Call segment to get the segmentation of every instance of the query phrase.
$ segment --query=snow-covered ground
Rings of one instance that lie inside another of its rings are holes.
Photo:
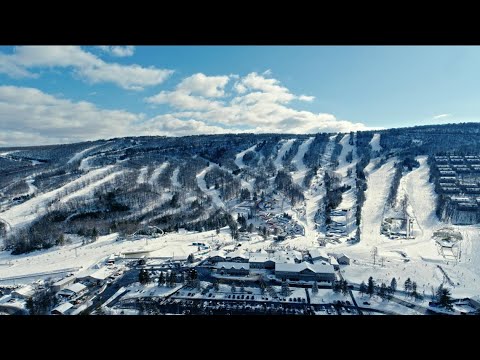
[[[291,163],[295,166],[297,170],[292,175],[293,181],[297,184],[302,184],[304,178],[308,170],[305,165],[303,161],[304,156],[314,139],[314,137],[310,137],[301,144],[298,148],[297,154],[293,158]]]
[[[139,174],[137,178],[137,184],[142,184],[146,182],[147,182],[148,168],[148,166],[145,166],[140,169]]]
[[[218,236],[215,230],[201,233],[189,233],[183,234],[173,233],[157,238],[146,238],[138,240],[127,240],[117,241],[118,235],[117,233],[99,237],[97,241],[86,245],[81,245],[81,239],[76,239],[70,244],[62,246],[56,246],[46,250],[37,251],[20,255],[11,255],[9,251],[0,251],[0,269],[0,284],[9,283],[13,281],[1,281],[6,278],[27,276],[33,274],[46,273],[36,278],[46,278],[60,276],[51,274],[65,269],[80,268],[78,275],[81,275],[96,264],[104,262],[110,255],[133,251],[150,251],[151,257],[186,257],[191,253],[198,254],[198,247],[191,244],[195,242],[201,242],[213,246],[229,242],[230,236],[226,227]],[[15,284],[30,283],[32,279],[17,279]]]
[[[282,143],[281,147],[278,152],[276,159],[274,160],[274,164],[278,171],[279,170],[283,169],[283,166],[282,159],[286,152],[289,150],[296,139],[291,139],[287,140],[282,140],[281,143]]]
[[[168,296],[179,290],[182,286],[180,284],[174,287],[162,286],[158,286],[158,282],[152,282],[146,285],[142,285],[139,283],[135,283],[124,289],[130,291],[122,297],[122,300],[127,299],[131,299],[143,297],[160,297],[160,298]]]
[[[105,177],[93,182],[81,189],[70,194],[60,199],[61,202],[66,202],[71,199],[76,197],[93,195],[95,189],[104,184],[114,180],[116,177],[123,173],[123,170],[120,170],[108,175]]]
[[[329,289],[318,289],[318,293],[314,294],[311,290],[312,289],[308,289],[311,304],[324,304],[333,303],[337,301],[350,301],[351,303],[351,298],[349,294],[345,295],[344,296],[341,292],[336,294],[333,290]]]
[[[462,234],[464,239],[461,243],[462,254],[459,263],[444,258],[439,253],[432,238],[433,232],[444,225],[437,219],[435,213],[436,196],[432,184],[428,182],[429,170],[424,155],[417,158],[421,166],[404,176],[405,193],[407,194],[418,225],[414,224],[414,239],[390,239],[379,233],[383,214],[383,208],[393,175],[395,158],[391,159],[378,169],[374,170],[367,176],[368,186],[366,193],[366,200],[362,209],[361,240],[358,244],[327,245],[327,251],[342,252],[352,259],[350,265],[342,267],[342,272],[347,280],[359,284],[372,276],[378,283],[382,281],[389,284],[392,278],[396,277],[400,289],[405,281],[409,277],[418,284],[418,290],[420,294],[430,295],[432,286],[437,287],[444,281],[444,276],[437,265],[441,266],[455,284],[455,288],[446,283],[444,284],[452,290],[453,295],[459,297],[470,296],[480,293],[480,242],[476,241],[480,238],[480,226],[452,226]],[[374,267],[371,252],[375,246],[379,250]]]
[[[338,160],[339,164],[336,170],[336,172],[344,178],[347,176],[348,169],[355,169],[355,167],[357,160],[356,146],[349,144],[350,135],[348,133],[339,141],[342,146],[342,150],[339,156]],[[350,163],[346,160],[347,154],[352,151],[352,162]],[[356,134],[354,138],[354,144],[355,140]]]
[[[246,153],[250,151],[254,151],[257,145],[253,145],[253,146],[237,154],[235,158],[235,164],[240,168],[246,167],[243,161],[243,157]]]
[[[112,170],[113,166],[111,165],[99,169],[93,170],[71,182],[59,188],[46,193],[40,194],[18,205],[12,207],[5,211],[0,213],[0,217],[10,224],[13,229],[18,226],[22,226],[29,223],[47,211],[47,207],[53,202],[62,198],[62,194],[70,194],[67,196],[74,196],[75,193],[89,191],[88,188],[79,186],[83,183],[88,184],[86,183],[92,182],[92,184],[108,175]]]
[[[361,307],[366,308],[376,309],[385,311],[391,314],[406,315],[420,315],[422,314],[414,309],[399,304],[391,300],[389,301],[383,299],[376,295],[371,297],[367,295],[362,295],[357,291],[353,291],[353,293],[358,305]],[[413,300],[409,300],[409,302],[414,302]],[[365,302],[369,303],[369,305],[363,303]]]
[[[149,180],[148,181],[149,184],[154,185],[156,184],[160,175],[168,165],[168,162],[164,162],[166,163],[163,163],[158,167],[154,170]]]
[[[180,170],[180,168],[178,167],[173,171],[171,179],[172,186],[176,188],[180,188],[181,186],[181,185],[178,179],[178,175]]]
[[[101,145],[97,145],[90,147],[81,151],[77,153],[71,158],[69,160],[67,163],[68,164],[82,159],[86,153],[100,146]]]
[[[26,182],[28,186],[29,189],[27,195],[32,195],[36,193],[37,193],[38,189],[37,187],[33,185],[33,184],[35,180],[33,176],[30,176],[26,178]]]
[[[216,207],[221,208],[225,208],[225,204],[223,202],[220,198],[219,193],[219,191],[213,188],[212,189],[208,189],[205,181],[205,176],[207,172],[212,168],[210,167],[206,167],[206,168],[196,175],[199,188],[205,193],[210,196],[211,196],[212,200]],[[210,165],[213,166],[215,165]]]
[[[381,134],[377,133],[375,133],[372,138],[370,142],[370,145],[372,149],[372,151],[377,152],[381,151],[382,149],[381,145],[380,144],[380,140]]]

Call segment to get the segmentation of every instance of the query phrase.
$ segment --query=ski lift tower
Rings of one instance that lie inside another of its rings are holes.
[[[414,219],[412,218],[407,214],[406,238],[413,238],[413,234],[412,236],[413,230],[413,225]]]

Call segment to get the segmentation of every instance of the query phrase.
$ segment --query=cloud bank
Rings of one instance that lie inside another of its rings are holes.
[[[116,63],[108,63],[91,53],[78,46],[20,46],[15,48],[13,54],[6,54],[0,53],[0,73],[4,73],[13,78],[36,77],[40,75],[30,70],[41,68],[72,68],[74,73],[82,79],[90,83],[112,83],[124,89],[131,90],[141,90],[147,87],[161,84],[172,74],[174,70],[160,69],[153,67],[143,67],[139,65],[124,65]],[[116,47],[110,47],[109,52],[126,56],[134,50]]]

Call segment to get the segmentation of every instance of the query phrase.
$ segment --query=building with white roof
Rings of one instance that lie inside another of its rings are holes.
[[[69,302],[66,302],[62,304],[53,309],[51,312],[52,315],[69,315],[71,312],[74,305]]]
[[[76,277],[74,276],[68,276],[70,277],[66,277],[56,282],[52,285],[52,290],[55,292],[57,292],[69,285],[74,283],[76,281]]]
[[[238,275],[248,275],[249,273],[250,267],[248,263],[228,262],[219,262],[216,266],[217,273],[221,274]]]
[[[87,281],[94,283],[102,282],[106,281],[107,278],[113,274],[114,270],[110,268],[104,267],[102,267],[102,268],[88,272],[88,273],[78,277],[80,280]]]
[[[25,286],[20,288],[18,288],[11,292],[11,296],[14,298],[21,299],[27,299],[33,296],[33,295],[35,291],[33,287],[29,285]]]
[[[312,261],[316,262],[317,261],[329,261],[329,257],[325,250],[316,248],[312,248],[314,249],[310,249],[309,251]]]
[[[58,295],[63,296],[70,298],[74,296],[77,296],[83,293],[87,288],[86,286],[80,283],[74,283],[65,288],[57,293]]]
[[[293,281],[313,281],[332,282],[336,279],[334,269],[332,265],[316,264],[311,264],[304,262],[300,263],[288,264],[277,263],[275,267],[275,276],[280,279],[287,279]]]

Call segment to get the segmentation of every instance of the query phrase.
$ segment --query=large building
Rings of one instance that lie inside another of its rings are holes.
[[[263,253],[251,253],[250,256],[249,261],[250,269],[266,269],[273,270],[275,267],[275,260],[270,258],[269,254]]]
[[[304,262],[300,263],[288,264],[277,263],[275,269],[275,276],[280,279],[284,280],[299,281],[310,281],[333,282],[336,278],[334,269],[332,265],[316,264],[311,264]]]
[[[57,294],[64,297],[69,298],[80,295],[86,291],[87,287],[84,285],[80,283],[74,283],[60,291]]]
[[[55,292],[57,292],[68,286],[72,284],[76,281],[76,277],[72,276],[68,276],[70,277],[66,277],[56,282],[52,285],[52,290]]]
[[[52,315],[68,315],[72,312],[73,304],[70,303],[70,302],[66,302],[62,304],[53,309],[51,312]]]
[[[228,262],[219,262],[216,266],[217,274],[224,275],[239,275],[244,276],[249,275],[249,273],[250,267],[248,263]]]

